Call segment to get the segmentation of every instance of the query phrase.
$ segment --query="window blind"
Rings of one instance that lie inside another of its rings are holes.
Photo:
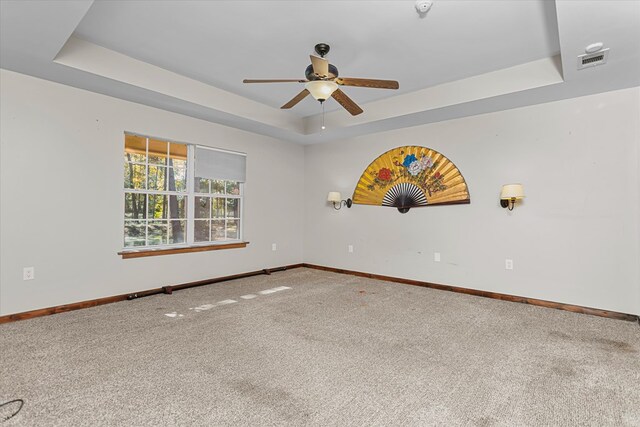
[[[246,155],[241,153],[237,153],[213,149],[206,147],[196,146],[195,151],[195,176],[199,178],[245,182],[246,178]]]

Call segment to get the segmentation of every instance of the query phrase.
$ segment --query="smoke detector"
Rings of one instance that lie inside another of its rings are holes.
[[[424,15],[425,14],[429,11],[432,6],[432,1],[424,0],[417,0],[415,4],[415,7],[417,11],[420,15]]]
[[[585,49],[586,53],[578,56],[577,59],[577,65],[578,71],[582,69],[606,64],[608,58],[609,48],[603,48],[603,43],[599,42],[588,45]]]

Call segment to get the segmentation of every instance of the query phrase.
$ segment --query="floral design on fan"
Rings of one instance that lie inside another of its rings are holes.
[[[439,172],[435,172],[438,166],[438,161],[434,162],[431,157],[424,155],[418,159],[415,154],[406,154],[402,150],[400,154],[402,161],[396,157],[392,158],[395,169],[391,169],[384,167],[379,170],[371,171],[374,178],[373,183],[367,186],[370,191],[374,191],[377,187],[383,189],[391,185],[400,180],[411,182],[418,186],[430,196],[433,194],[447,189],[447,187],[443,182],[444,176]]]
[[[411,155],[406,155],[405,157],[402,165],[407,168],[408,168],[414,163],[417,161],[415,154],[409,154]]]
[[[388,181],[392,179],[392,176],[393,174],[391,170],[387,168],[381,168],[377,176],[380,180],[384,181]]]

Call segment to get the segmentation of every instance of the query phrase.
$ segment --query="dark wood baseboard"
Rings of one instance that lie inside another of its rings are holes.
[[[169,294],[177,290],[206,285],[280,271],[304,267],[314,269],[398,283],[483,297],[527,304],[579,313],[628,321],[640,321],[640,317],[635,315],[606,310],[561,303],[505,294],[414,280],[323,266],[305,263],[299,263],[285,266],[214,278],[151,289],[143,291],[107,297],[24,312],[0,316],[0,324],[55,314],[138,298],[161,293]]]
[[[271,274],[271,272],[280,271],[303,267],[303,264],[299,263],[280,267],[249,272],[192,282],[141,291],[96,299],[40,309],[2,316],[0,316],[0,324],[55,314],[92,307],[122,301],[129,300],[151,295],[162,293],[170,294],[176,290],[200,286],[264,274]]]
[[[625,313],[561,303],[505,294],[440,284],[421,281],[348,270],[316,265],[304,263],[304,267],[337,273],[369,278],[386,281],[447,291],[483,297],[527,304],[579,313],[627,321],[640,321],[639,316]]]
[[[60,313],[92,307],[126,300],[129,294],[124,294],[91,300],[51,307],[13,314],[0,316],[0,324],[23,320]]]

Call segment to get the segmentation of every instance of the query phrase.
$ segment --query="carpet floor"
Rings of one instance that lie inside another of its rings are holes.
[[[1,426],[284,426],[640,426],[640,328],[638,324],[338,274],[301,268],[265,276],[259,276],[40,318],[0,325],[0,402],[18,398],[25,400],[21,412],[3,424],[2,420],[17,404],[0,408]]]

